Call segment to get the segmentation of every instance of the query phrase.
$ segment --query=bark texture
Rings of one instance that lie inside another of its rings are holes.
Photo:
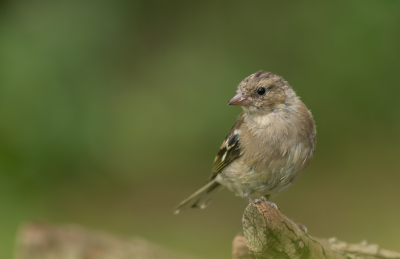
[[[284,215],[274,206],[270,203],[261,201],[254,203],[250,203],[246,209],[243,216],[243,230],[245,242],[250,252],[248,257],[242,254],[241,257],[233,257],[236,258],[252,258],[297,259],[364,259],[400,259],[400,253],[395,252],[380,248],[377,244],[370,244],[365,241],[358,244],[349,244],[338,240],[334,238],[328,239],[321,239],[312,237],[305,232],[305,230]],[[240,234],[234,239],[233,251],[242,251],[244,246]]]

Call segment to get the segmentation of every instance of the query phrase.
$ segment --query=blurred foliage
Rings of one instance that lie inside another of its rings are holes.
[[[172,215],[172,208],[204,183],[209,175],[214,156],[241,109],[225,106],[235,91],[236,85],[245,77],[259,70],[267,70],[283,76],[294,88],[313,113],[317,126],[317,150],[310,168],[293,186],[273,200],[286,215],[306,225],[312,235],[326,237],[334,236],[350,242],[357,242],[365,238],[389,249],[399,250],[400,182],[398,159],[400,139],[400,89],[399,85],[400,57],[400,1],[392,0],[375,1],[365,0],[325,2],[317,1],[133,1],[26,1],[0,1],[0,223],[0,258],[11,258],[18,225],[23,221],[35,219],[57,222],[70,222],[125,235],[139,235],[177,251],[210,258],[230,258],[232,237],[241,229],[241,215],[247,202],[233,196],[229,191],[223,191],[206,210],[185,212],[178,216]]]

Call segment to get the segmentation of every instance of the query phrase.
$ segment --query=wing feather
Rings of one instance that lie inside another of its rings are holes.
[[[209,180],[214,179],[222,170],[224,168],[229,164],[242,155],[242,150],[240,146],[240,128],[243,122],[244,113],[241,113],[233,126],[231,130],[223,142],[218,153],[215,158],[212,170],[212,173]]]

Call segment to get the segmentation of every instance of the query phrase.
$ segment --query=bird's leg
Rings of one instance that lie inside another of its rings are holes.
[[[248,199],[249,203],[253,203],[258,201],[255,201],[252,199],[251,198],[248,194],[244,192],[243,195],[245,197]]]

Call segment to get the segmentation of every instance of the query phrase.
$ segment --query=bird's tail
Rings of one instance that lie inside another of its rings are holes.
[[[174,210],[174,213],[177,214],[181,211],[186,209],[193,208],[199,208],[204,209],[209,203],[212,196],[221,190],[224,186],[220,184],[214,179],[210,181],[197,191],[178,205]]]

